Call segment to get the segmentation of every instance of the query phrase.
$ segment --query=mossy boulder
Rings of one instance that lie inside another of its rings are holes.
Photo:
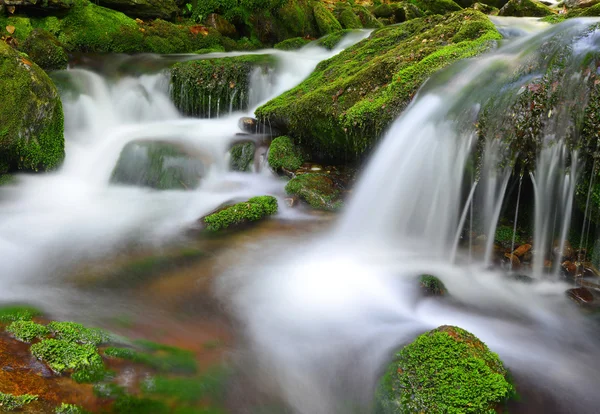
[[[310,152],[313,160],[322,159],[336,163],[342,163],[361,158],[364,153],[372,147],[388,126],[408,104],[422,83],[434,72],[461,59],[475,56],[488,49],[501,36],[487,16],[470,8],[444,16],[432,16],[411,20],[401,25],[383,28],[375,32],[367,39],[320,63],[310,77],[296,87],[258,108],[256,114],[260,121],[272,125],[293,138]]]
[[[180,63],[173,66],[171,70],[171,97],[176,107],[183,113],[187,115],[201,117],[215,117],[228,112],[230,108],[234,110],[243,110],[248,109],[250,80],[251,73],[256,69],[266,71],[275,66],[274,56],[269,55],[249,55],[236,57],[215,59],[206,59]]]
[[[446,294],[447,290],[445,286],[442,281],[438,278],[432,275],[424,274],[419,277],[419,286],[426,296],[442,296]]]
[[[213,28],[223,35],[233,38],[237,37],[237,30],[235,26],[222,16],[216,13],[212,13],[206,17],[205,24],[208,26]]]
[[[57,38],[52,34],[46,30],[42,29],[34,29],[26,39],[24,43],[20,46],[20,50],[26,53],[38,66],[47,71],[66,69],[68,62],[68,56]]]
[[[174,0],[99,0],[98,4],[104,7],[120,11],[133,18],[149,19],[156,18],[168,20],[174,19],[180,10]]]
[[[202,220],[206,230],[210,232],[217,232],[245,225],[260,220],[276,213],[278,209],[277,200],[271,196],[259,196],[249,199],[248,201],[225,207],[212,214],[206,216]]]
[[[0,103],[0,174],[18,170],[32,171],[49,170],[57,167],[64,159],[64,121],[61,101],[57,90],[47,74],[24,54],[20,54],[0,40],[0,94],[3,98]]]
[[[528,17],[542,17],[554,14],[554,12],[549,7],[542,3],[535,0],[510,0],[499,10],[498,15],[501,16]]]
[[[305,160],[301,150],[295,146],[290,138],[286,136],[282,136],[274,139],[269,147],[268,160],[269,165],[275,170],[278,171],[284,170],[289,172],[293,172],[299,168]]]
[[[409,0],[410,3],[413,4],[426,14],[438,14],[442,15],[456,11],[462,10],[462,7],[452,0]]]
[[[340,198],[341,194],[340,190],[333,179],[329,175],[322,173],[304,173],[293,178],[286,184],[285,191],[290,195],[297,196],[313,208],[318,210],[333,211],[338,210],[343,204]]]
[[[274,46],[275,49],[282,50],[296,50],[302,48],[312,41],[309,39],[299,37],[295,37],[276,44]]]
[[[340,3],[336,3],[334,11],[334,15],[338,21],[344,29],[362,29],[363,25],[361,20],[353,10],[351,5],[347,3]]]
[[[253,142],[237,143],[231,148],[230,153],[230,167],[232,171],[245,172],[251,171],[254,160],[255,153],[256,149],[256,144]]]
[[[111,177],[112,183],[142,186],[161,190],[174,189],[192,189],[197,187],[206,167],[205,163],[199,158],[189,153],[185,148],[173,143],[154,141],[135,141],[127,144],[122,150]]]
[[[313,7],[313,11],[315,19],[321,35],[329,34],[337,31],[342,30],[342,27],[331,11],[322,3],[316,2]]]
[[[377,29],[382,27],[382,25],[377,19],[365,6],[359,5],[355,5],[352,7],[354,12],[361,22],[362,26],[365,28]]]
[[[442,326],[420,336],[412,343],[405,347],[398,353],[383,378],[378,391],[378,412],[387,414],[400,413],[484,413],[493,414],[503,409],[503,405],[514,395],[515,391],[507,371],[499,357],[474,335],[460,328],[451,326]]]

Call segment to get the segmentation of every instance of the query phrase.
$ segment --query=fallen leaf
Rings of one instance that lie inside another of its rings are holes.
[[[5,27],[7,28],[6,29],[8,33],[12,34],[14,33],[16,29],[15,26],[9,25]]]
[[[6,7],[7,11],[11,14],[14,14],[15,10],[15,6],[8,6]]]
[[[22,57],[21,59],[22,63],[23,63],[28,66],[31,66],[33,63],[27,59]]]

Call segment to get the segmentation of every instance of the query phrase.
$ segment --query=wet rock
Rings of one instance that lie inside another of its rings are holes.
[[[286,192],[290,195],[298,196],[302,200],[315,209],[332,211],[337,210],[342,207],[341,192],[332,178],[325,174],[319,173],[309,173],[296,176],[288,182],[285,188]]]
[[[590,289],[583,287],[579,287],[577,288],[573,288],[566,291],[567,296],[572,300],[579,305],[587,306],[591,306],[595,302],[593,294]]]
[[[570,260],[574,258],[574,251],[569,241],[565,239],[564,246],[561,253],[559,250],[560,250],[560,245],[559,241],[555,241],[553,245],[553,253],[555,257],[559,260],[563,261],[566,260]]]
[[[191,189],[196,188],[205,172],[205,168],[210,164],[210,160],[201,154],[193,154],[189,152],[182,146],[170,142],[150,141],[135,141],[129,143],[123,148],[111,177],[111,183],[134,185],[162,190],[171,189]]]
[[[520,261],[518,257],[514,254],[508,253],[506,253],[505,252],[504,257],[508,259],[508,264],[510,265],[512,269],[518,269],[520,266]]]
[[[587,8],[595,5],[599,3],[600,3],[600,0],[566,0],[565,3],[566,7],[570,9],[579,8]]]
[[[561,266],[563,270],[563,274],[565,274],[565,276],[574,277],[576,276],[577,270],[577,265],[574,263],[570,261],[564,261],[561,265]]]
[[[249,134],[255,134],[259,133],[259,125],[258,121],[254,118],[248,117],[241,117],[238,121],[238,127],[243,131]]]
[[[479,3],[474,3],[471,7],[476,10],[488,15],[495,15],[498,13],[499,9],[493,6],[477,2]]]
[[[520,258],[522,257],[531,250],[532,246],[529,244],[524,244],[515,249],[512,254],[517,257]]]
[[[295,196],[291,197],[289,197],[284,199],[285,202],[288,207],[294,207],[298,204],[299,200],[299,197]]]
[[[247,172],[251,171],[252,166],[255,158],[256,144],[253,142],[248,142],[244,143],[240,143],[233,145],[230,151],[230,168],[232,171]]]
[[[237,31],[234,25],[230,23],[227,19],[215,13],[210,13],[206,18],[204,24],[215,29],[220,33],[225,36],[233,38],[237,38]]]
[[[419,285],[421,289],[425,296],[443,296],[447,294],[447,290],[445,286],[441,280],[436,277],[432,275],[421,275],[419,279]]]

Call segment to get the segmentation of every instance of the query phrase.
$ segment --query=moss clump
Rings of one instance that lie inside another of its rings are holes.
[[[6,306],[0,307],[0,323],[7,323],[15,321],[28,321],[34,318],[34,317],[41,316],[42,312],[38,309],[30,306],[24,305],[10,305]]]
[[[314,4],[313,9],[314,16],[321,35],[329,34],[343,29],[341,25],[337,20],[333,14],[327,9],[323,3],[318,2]]]
[[[87,412],[82,408],[74,404],[62,403],[61,404],[61,405],[55,409],[54,413],[57,414],[84,414]]]
[[[428,295],[435,296],[441,296],[446,294],[447,290],[443,282],[436,277],[431,275],[421,275],[419,279],[420,286],[423,291]]]
[[[0,408],[3,411],[12,411],[20,409],[24,406],[36,400],[37,400],[38,396],[29,394],[19,395],[18,396],[10,394],[0,392]]]
[[[408,21],[402,25],[383,28],[375,32],[367,39],[320,63],[310,77],[296,87],[263,105],[256,110],[257,117],[296,139],[297,143],[310,150],[313,159],[342,163],[360,158],[363,153],[372,147],[382,133],[408,104],[422,83],[436,71],[458,60],[475,56],[489,48],[501,36],[487,16],[470,8],[444,16],[432,16]]]
[[[216,117],[223,113],[227,113],[231,107],[234,110],[244,110],[248,108],[249,90],[249,79],[253,70],[258,69],[266,72],[275,65],[275,59],[270,55],[250,55],[246,56],[216,59],[206,59],[175,64],[171,71],[171,97],[177,108],[186,115],[202,117]]]
[[[248,142],[244,143],[240,143],[233,146],[230,151],[231,156],[230,159],[230,166],[231,170],[235,171],[244,172],[249,172],[253,164],[256,146],[253,142]]]
[[[17,170],[37,171],[56,168],[64,159],[64,121],[61,101],[56,88],[46,73],[26,56],[18,53],[5,43],[0,41],[0,96],[4,97],[0,102],[0,174]]]
[[[80,344],[58,339],[45,339],[31,346],[31,352],[37,358],[47,363],[52,370],[59,373],[69,370],[74,371],[72,378],[79,382],[92,382],[97,381],[103,378],[105,371],[102,360],[95,346],[91,344]]]
[[[515,239],[515,243],[519,244],[523,242],[523,241],[519,234],[513,232],[513,227],[505,225],[499,225],[497,227],[494,240],[500,243],[512,243],[513,235]]]
[[[473,9],[481,12],[487,15],[497,15],[499,10],[495,7],[491,6],[487,4],[477,2],[472,5]]]
[[[212,369],[198,377],[179,378],[175,378],[160,376],[150,378],[142,384],[143,393],[150,396],[156,396],[169,397],[175,399],[178,403],[193,404],[207,397],[211,397],[215,399],[219,399],[225,394],[227,382],[230,373],[224,369]]]
[[[554,13],[549,7],[535,0],[510,0],[499,10],[498,15],[501,16],[528,17],[541,17],[553,15]]]
[[[339,209],[343,203],[339,200],[340,192],[331,178],[325,174],[317,173],[306,173],[295,177],[289,181],[285,188],[286,192],[291,195],[296,195],[315,209],[331,211]]]
[[[108,333],[101,329],[97,328],[88,328],[79,323],[71,322],[61,322],[53,321],[47,325],[48,329],[54,334],[56,338],[70,342],[85,344],[99,345],[108,342],[109,338]]]
[[[273,140],[269,148],[268,158],[268,162],[271,167],[276,170],[284,169],[292,172],[298,169],[303,164],[304,160],[301,150],[295,146],[290,138],[286,136],[281,136]]]
[[[20,320],[11,323],[6,329],[6,331],[12,334],[17,339],[24,342],[30,342],[34,339],[43,337],[49,335],[49,330],[46,326],[38,324],[32,321]]]
[[[68,58],[66,53],[54,35],[47,31],[42,29],[34,29],[24,42],[20,48],[23,52],[27,53],[31,59],[43,69],[47,71],[66,69],[68,62]]]
[[[359,5],[355,5],[352,7],[354,12],[361,22],[361,23],[364,28],[368,28],[375,29],[380,28],[383,26],[377,19],[366,7]]]
[[[463,8],[452,0],[409,0],[409,2],[413,4],[426,14],[431,15],[437,14],[442,15],[456,11],[458,11]]]
[[[489,350],[486,345],[470,333],[457,327],[443,326],[420,336],[412,343],[401,350],[383,378],[379,392],[379,405],[385,413],[484,413],[493,414],[509,399],[514,395],[514,387],[508,379],[508,373],[497,355]]]
[[[325,36],[316,41],[316,44],[329,50],[333,50],[340,42],[351,30],[342,30]]]
[[[567,18],[563,15],[552,14],[542,18],[540,21],[547,23],[553,24],[557,24],[562,22]]]
[[[231,227],[254,222],[276,213],[278,209],[277,200],[271,196],[259,196],[250,199],[246,202],[239,203],[231,206],[226,207],[214,213],[204,217],[203,221],[206,226],[206,230],[213,232],[221,231]]]
[[[296,50],[301,48],[310,43],[310,40],[305,38],[299,37],[295,37],[276,44],[274,46],[275,49],[282,50]]]
[[[357,14],[354,11],[352,7],[349,3],[344,3],[340,2],[335,4],[334,13],[336,18],[344,29],[362,29],[363,25],[361,20]]]
[[[135,342],[142,350],[137,350],[132,348],[112,347],[107,348],[104,352],[105,356],[124,359],[150,366],[162,372],[188,373],[192,374],[197,371],[197,365],[193,352],[178,348],[141,340]]]

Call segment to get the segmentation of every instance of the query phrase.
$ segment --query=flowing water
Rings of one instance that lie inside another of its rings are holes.
[[[532,285],[511,280],[489,267],[493,236],[482,258],[469,260],[471,252],[457,247],[458,236],[467,219],[473,227],[473,205],[481,206],[480,226],[487,235],[494,234],[512,171],[511,163],[497,167],[508,154],[501,141],[490,140],[484,147],[481,168],[465,177],[478,137],[473,125],[483,102],[501,90],[519,91],[526,81],[514,82],[514,70],[535,58],[550,37],[565,40],[555,47],[571,47],[575,60],[600,47],[599,33],[586,31],[589,21],[575,20],[550,28],[498,20],[511,39],[476,60],[459,63],[431,79],[400,118],[391,127],[364,172],[335,231],[317,238],[278,236],[246,252],[237,252],[237,263],[217,280],[217,294],[239,323],[243,351],[240,363],[249,369],[255,388],[284,401],[295,413],[370,412],[377,380],[393,352],[422,332],[447,323],[472,331],[498,353],[519,380],[550,398],[545,412],[594,413],[600,401],[596,391],[600,366],[593,356],[598,343],[594,323],[574,309],[565,297],[566,284],[543,274],[538,263],[534,265]],[[265,170],[252,174],[228,173],[226,152],[236,136],[238,114],[224,109],[210,119],[182,118],[168,98],[168,81],[162,71],[144,75],[119,75],[115,67],[136,64],[126,58],[106,72],[75,68],[57,75],[62,82],[66,123],[67,159],[57,173],[19,177],[15,185],[0,188],[0,248],[1,300],[40,301],[54,309],[68,308],[70,297],[55,280],[73,265],[109,256],[130,245],[161,246],[176,240],[202,216],[229,200],[265,194],[279,196],[282,218],[305,219],[301,213],[285,207],[282,182]],[[192,191],[158,191],[109,183],[112,171],[125,144],[137,140],[172,141],[213,160],[199,188]],[[531,178],[535,184],[535,245],[547,245],[557,236],[563,244],[569,224],[575,182],[579,168],[577,155],[564,143],[558,127],[549,132]],[[253,74],[252,107],[298,84],[320,62],[368,34],[359,33],[331,52],[311,46],[296,52],[271,51],[281,62],[274,74]],[[434,274],[444,281],[452,299],[421,298],[416,278],[423,273]],[[190,57],[153,58],[161,64]],[[552,117],[556,126],[566,121],[564,112]]]

